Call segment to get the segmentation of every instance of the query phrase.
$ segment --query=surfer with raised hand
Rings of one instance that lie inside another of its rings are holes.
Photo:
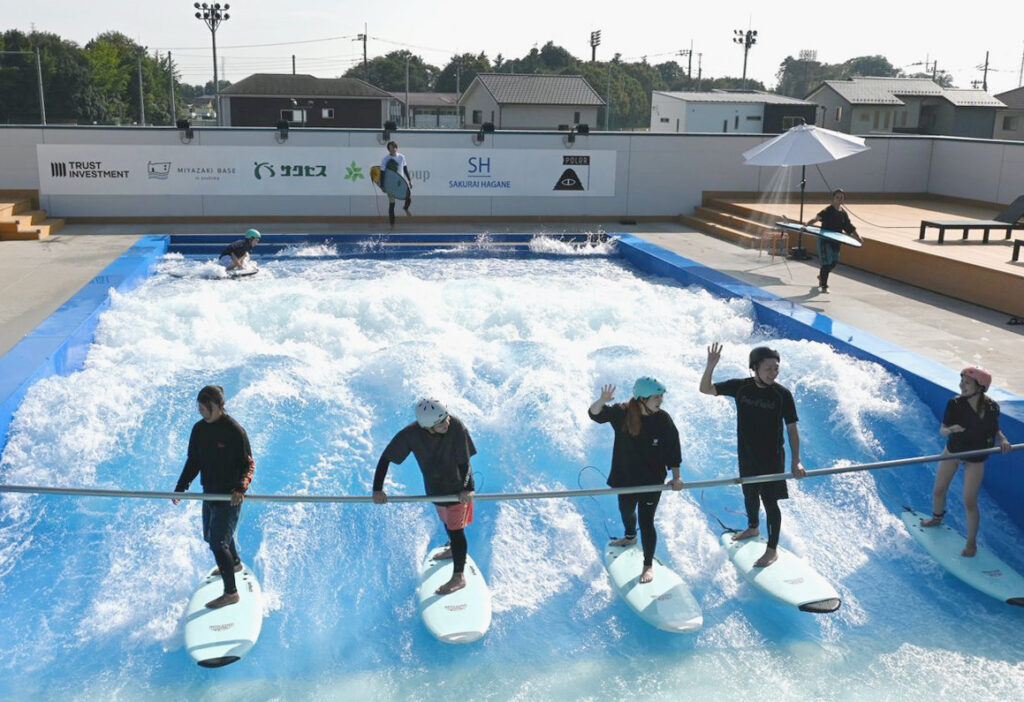
[[[391,440],[380,457],[374,477],[372,498],[374,503],[383,504],[388,500],[383,488],[390,463],[402,464],[411,452],[415,457],[423,476],[426,496],[458,495],[458,501],[435,502],[435,507],[449,537],[449,548],[437,556],[437,560],[453,558],[453,574],[451,579],[436,590],[438,595],[446,595],[461,589],[467,584],[464,573],[468,549],[465,529],[473,520],[473,497],[475,489],[470,459],[476,452],[470,433],[459,419],[449,414],[444,404],[433,398],[425,398],[418,401],[415,410],[416,421],[400,430]]]
[[[248,229],[243,238],[232,242],[222,251],[218,261],[228,272],[247,268],[250,262],[252,249],[261,241],[261,233],[255,229]]]
[[[235,573],[243,570],[234,539],[244,495],[253,477],[254,463],[247,434],[237,422],[225,412],[225,398],[222,386],[208,385],[201,389],[197,397],[198,410],[202,418],[192,428],[188,446],[187,460],[175,487],[175,492],[185,492],[198,474],[205,493],[232,495],[230,501],[202,501],[202,532],[215,558],[224,586],[224,594],[207,603],[209,609],[237,603],[240,599],[235,582]]]
[[[1000,406],[985,393],[992,383],[991,374],[981,368],[969,367],[962,370],[960,378],[960,394],[947,402],[940,428],[940,434],[948,437],[946,454],[993,448],[997,440],[1003,454],[1011,451],[1011,444],[999,427]],[[961,462],[965,466],[963,500],[966,514],[967,530],[966,543],[961,555],[965,557],[976,556],[980,517],[977,500],[988,454],[964,459],[949,459],[939,461],[933,491],[933,516],[920,522],[923,527],[939,526],[945,514],[947,490]]]
[[[412,198],[411,194],[412,186],[412,178],[407,166],[406,157],[398,151],[398,144],[394,141],[388,141],[387,146],[388,154],[383,157],[380,167],[381,171],[381,188],[384,189],[384,172],[391,170],[405,178],[408,189],[403,209],[406,215],[411,215],[410,209]],[[392,227],[395,223],[395,208],[396,200],[393,195],[388,194],[389,206],[389,222]]]
[[[845,233],[854,237],[859,241],[863,241],[850,220],[848,212],[844,209],[845,193],[840,187],[832,192],[832,203],[805,224],[811,226],[821,222],[821,229]],[[818,236],[818,249],[820,264],[820,268],[818,277],[819,287],[822,292],[828,292],[828,276],[838,263],[840,258],[840,244]]]
[[[611,423],[614,433],[612,464],[607,483],[612,488],[663,485],[669,468],[672,472],[672,490],[682,490],[683,482],[680,478],[681,452],[678,432],[669,414],[660,408],[667,388],[655,378],[644,376],[634,382],[632,398],[626,404],[608,405],[614,399],[615,385],[604,385],[598,399],[589,407],[588,415],[596,423]],[[625,532],[623,537],[612,541],[612,545],[629,546],[636,543],[638,517],[644,564],[638,582],[647,583],[654,579],[653,562],[657,540],[654,518],[662,492],[658,491],[618,495],[618,505]]]
[[[791,391],[776,382],[779,373],[780,355],[776,350],[764,346],[755,348],[749,353],[749,366],[753,377],[732,379],[718,383],[712,383],[713,371],[721,358],[722,344],[715,342],[708,348],[707,363],[700,382],[700,392],[707,395],[734,397],[737,409],[737,435],[739,472],[741,477],[784,473],[784,453],[783,424],[787,432],[791,451],[791,469],[796,478],[804,478],[805,472],[800,461],[800,444],[795,405]],[[781,511],[777,501],[789,498],[785,480],[742,485],[748,528],[733,535],[733,540],[752,538],[759,534],[760,504],[764,505],[768,529],[767,545],[764,554],[753,564],[757,567],[766,567],[776,560],[781,523]]]

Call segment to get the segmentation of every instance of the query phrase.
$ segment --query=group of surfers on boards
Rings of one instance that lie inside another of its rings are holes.
[[[465,529],[473,521],[474,482],[470,459],[477,452],[467,427],[437,399],[423,398],[415,406],[415,421],[397,432],[382,452],[373,479],[372,502],[385,505],[384,481],[391,463],[400,464],[412,453],[421,469],[426,496],[457,496],[457,500],[440,500],[434,505],[449,538],[448,548],[436,557],[453,561],[453,577],[435,591],[442,596],[465,587],[464,568],[468,551]],[[185,492],[198,474],[205,493],[232,495],[230,501],[203,501],[201,530],[216,560],[224,585],[224,594],[206,604],[210,609],[239,602],[234,574],[242,569],[234,538],[244,495],[253,477],[254,463],[246,431],[226,413],[223,388],[211,385],[201,389],[196,400],[201,418],[192,428],[186,462],[174,490]],[[734,398],[737,411],[737,451],[740,477],[784,473],[784,431],[789,440],[791,473],[798,479],[806,474],[801,464],[797,413],[792,393],[778,382],[781,357],[775,349],[759,345],[749,353],[750,376],[713,383],[712,374],[722,355],[722,344],[715,342],[707,350],[707,363],[698,387],[702,394]],[[612,405],[616,388],[605,384],[587,413],[594,422],[611,425],[614,431],[611,468],[606,484],[614,488],[664,484],[671,469],[671,490],[682,490],[680,436],[670,416],[661,407],[667,387],[649,375],[636,380],[630,400]],[[999,405],[986,395],[992,376],[981,368],[969,367],[961,371],[960,394],[948,402],[939,430],[948,439],[946,454],[1000,447],[1006,453],[1012,447],[999,428]],[[933,491],[933,516],[921,524],[927,527],[939,525],[945,513],[946,492],[961,462],[965,465],[964,497],[968,531],[963,556],[975,556],[979,520],[977,498],[987,455],[964,460],[950,459],[940,461]],[[767,567],[776,560],[781,524],[780,500],[789,498],[786,480],[742,485],[748,528],[733,535],[734,541],[758,536],[761,505],[767,516],[767,544],[755,567]],[[635,544],[639,535],[644,557],[639,583],[653,581],[653,561],[657,537],[653,520],[662,491],[617,495],[625,535],[612,543],[625,546]]]

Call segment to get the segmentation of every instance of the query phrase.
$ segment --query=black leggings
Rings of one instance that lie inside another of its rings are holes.
[[[819,280],[821,285],[827,287],[828,283],[828,278],[831,271],[836,267],[836,263],[829,264],[820,266],[819,276]]]
[[[768,532],[767,547],[775,550],[778,545],[781,522],[781,511],[778,505],[778,499],[766,497],[755,490],[744,491],[744,502],[748,520],[748,528],[759,528],[759,507],[762,502],[765,509]]]
[[[625,531],[625,538],[636,538],[637,528],[637,512],[639,515],[640,535],[644,558],[644,567],[652,565],[657,542],[657,535],[654,523],[654,517],[661,496],[661,492],[622,494],[618,496],[619,509]]]
[[[392,226],[395,222],[395,200],[389,200],[389,208],[388,212],[389,216],[389,221]],[[404,205],[404,209],[407,210],[411,207],[411,192],[405,200]]]
[[[211,549],[223,580],[225,593],[233,593],[237,592],[237,588],[235,580],[235,566],[241,562],[237,552],[234,540],[232,539],[225,545],[220,545],[218,548],[211,544]]]
[[[465,534],[464,529],[452,530],[446,528],[450,545],[453,563],[453,574],[460,574],[464,572],[468,549],[468,543]]]

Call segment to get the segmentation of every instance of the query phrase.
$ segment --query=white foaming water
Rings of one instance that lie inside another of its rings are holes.
[[[658,514],[659,556],[686,579],[705,611],[705,628],[695,636],[675,636],[649,628],[612,594],[600,561],[603,540],[621,530],[614,498],[478,503],[468,543],[493,588],[493,629],[480,644],[454,650],[435,641],[420,624],[413,597],[420,560],[444,536],[432,508],[424,505],[246,504],[237,540],[243,557],[254,565],[268,600],[262,638],[247,660],[216,672],[197,669],[181,649],[180,617],[190,592],[212,559],[199,536],[199,505],[5,495],[0,506],[0,698],[138,699],[405,699],[438,697],[456,686],[496,700],[750,695],[770,679],[777,699],[882,699],[911,694],[937,699],[993,699],[1024,686],[1018,613],[970,591],[937,569],[907,536],[896,517],[902,503],[927,505],[932,474],[921,467],[795,482],[784,505],[782,544],[805,558],[838,588],[845,604],[833,615],[815,617],[768,601],[739,577],[718,546],[715,516],[736,527],[745,522],[739,488],[663,494]],[[635,273],[612,258],[612,245],[570,247],[541,240],[531,245],[538,258],[486,258],[480,249],[375,261],[356,258],[322,259],[322,247],[290,251],[288,260],[265,259],[259,275],[245,280],[211,278],[211,264],[169,255],[154,278],[130,294],[115,296],[82,372],[36,383],[16,415],[0,467],[3,482],[170,490],[180,471],[201,385],[223,384],[230,412],[249,432],[256,460],[254,493],[368,494],[377,457],[390,437],[410,420],[417,395],[438,395],[467,424],[480,451],[473,463],[489,492],[575,488],[581,465],[607,472],[612,435],[588,419],[586,409],[607,382],[625,399],[636,376],[653,374],[668,385],[665,406],[681,432],[685,481],[735,474],[735,411],[731,399],[701,396],[697,388],[710,342],[726,344],[715,380],[744,376],[750,346],[769,342],[783,355],[780,382],[793,390],[799,412],[804,466],[811,468],[931,453],[940,447],[935,418],[896,377],[816,343],[773,338],[754,328],[748,301],[728,300]],[[1018,532],[986,498],[982,539],[1019,568]],[[418,495],[422,480],[412,458],[390,469],[387,491]]]

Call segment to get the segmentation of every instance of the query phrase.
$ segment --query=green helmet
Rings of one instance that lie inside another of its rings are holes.
[[[656,379],[649,376],[645,376],[636,380],[633,387],[633,399],[639,399],[664,394],[666,391],[666,386]]]
[[[254,229],[249,229],[245,234],[245,239],[252,239],[261,240],[261,234],[258,230]]]

